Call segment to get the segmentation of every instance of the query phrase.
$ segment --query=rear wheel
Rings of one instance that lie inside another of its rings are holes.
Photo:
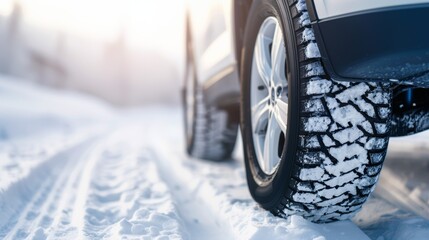
[[[315,222],[325,222],[349,218],[359,209],[373,190],[382,166],[388,143],[391,94],[387,83],[367,83],[337,82],[327,77],[322,66],[319,52],[310,23],[304,0],[263,0],[253,2],[246,25],[241,77],[242,83],[241,117],[246,171],[249,188],[253,198],[265,208],[277,215],[282,216],[297,214]]]
[[[230,160],[236,141],[238,130],[238,121],[232,118],[232,113],[230,115],[227,107],[223,108],[209,105],[205,101],[202,88],[198,85],[192,56],[192,52],[188,44],[188,54],[187,67],[185,79],[185,86],[183,92],[184,117],[185,129],[186,147],[188,154],[194,157],[215,161]]]

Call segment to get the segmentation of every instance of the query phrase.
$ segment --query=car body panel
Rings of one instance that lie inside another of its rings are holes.
[[[379,8],[391,7],[415,4],[425,3],[429,3],[429,0],[313,0],[315,8],[317,15],[320,20],[347,14],[376,9]]]
[[[187,4],[188,15],[192,36],[193,51],[197,72],[199,82],[203,84],[214,80],[211,79],[216,79],[219,74],[227,69],[235,66],[236,61],[234,44],[233,13],[233,0],[188,0]]]
[[[198,82],[205,92],[205,101],[209,104],[216,105],[220,105],[224,104],[228,105],[240,103],[238,97],[240,93],[235,48],[234,9],[234,0],[207,0],[203,1],[197,0],[187,0],[187,10],[188,26],[191,33],[193,56]]]

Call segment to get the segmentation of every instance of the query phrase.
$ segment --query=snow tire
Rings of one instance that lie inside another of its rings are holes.
[[[183,92],[184,116],[185,125],[186,145],[187,153],[191,156],[208,160],[219,161],[230,160],[236,142],[238,131],[238,120],[233,119],[234,114],[230,114],[231,109],[227,107],[223,108],[207,104],[204,98],[204,92],[196,79],[196,74],[193,67],[192,51],[188,45],[187,71],[185,79],[193,84],[192,89],[184,88]],[[192,109],[191,118],[188,117],[188,104],[186,100],[189,91],[192,91],[193,102]],[[187,130],[190,125],[190,131]],[[186,123],[190,120],[190,124]]]
[[[340,82],[332,80],[325,73],[308,14],[305,0],[262,0],[253,2],[246,27],[241,72],[242,90],[241,113],[244,150],[247,178],[250,192],[256,201],[276,215],[284,217],[298,215],[315,222],[327,222],[351,218],[360,209],[374,188],[379,176],[386,153],[390,133],[391,101],[392,96],[389,84],[378,82]],[[252,138],[250,100],[250,80],[251,64],[257,31],[265,18],[275,16],[282,24],[287,54],[287,72],[289,88],[288,127],[280,164],[276,172],[271,175],[264,174],[258,163]]]

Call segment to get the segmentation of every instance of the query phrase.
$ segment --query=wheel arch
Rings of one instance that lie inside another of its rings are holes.
[[[252,5],[253,0],[234,0],[234,29],[235,27],[234,32],[235,52],[237,64],[237,68],[240,74],[242,58],[244,31],[246,24],[251,5]]]

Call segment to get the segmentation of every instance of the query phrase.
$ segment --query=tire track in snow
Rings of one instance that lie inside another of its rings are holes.
[[[79,160],[81,153],[85,153],[84,149],[90,148],[92,139],[84,141],[77,145],[68,149],[59,152],[48,160],[34,169],[30,175],[26,178],[17,183],[2,194],[2,202],[4,206],[8,206],[7,210],[3,211],[2,218],[8,219],[9,223],[1,226],[0,237],[7,239],[20,239],[32,237],[44,237],[43,228],[48,228],[53,220],[50,216],[59,211],[56,204],[66,190],[63,186],[67,183],[69,177],[75,164],[72,160]]]
[[[208,205],[204,198],[210,198],[210,195],[202,196],[201,192],[203,187],[204,187],[198,179],[190,179],[185,171],[184,173],[181,168],[177,168],[176,164],[171,164],[178,159],[170,158],[168,160],[160,154],[161,152],[159,148],[156,152],[152,148],[148,148],[147,154],[158,163],[158,169],[163,180],[169,185],[180,215],[183,220],[188,231],[191,239],[234,239],[230,225],[223,218],[219,218],[216,206]]]
[[[78,146],[60,152],[33,171],[29,177],[23,181],[22,186],[13,186],[17,188],[27,187],[28,191],[24,192],[20,189],[8,189],[19,194],[16,195],[5,193],[6,201],[2,201],[3,206],[14,209],[1,213],[5,223],[1,226],[1,238],[10,239],[98,239],[105,238],[112,239],[157,238],[168,237],[172,239],[188,239],[187,235],[181,219],[178,214],[169,189],[159,178],[156,164],[145,153],[141,153],[141,145],[129,143],[130,131],[126,128],[104,137],[81,142]],[[20,204],[12,204],[16,200],[22,200]],[[21,194],[30,199],[23,199]]]
[[[126,128],[116,132],[106,140],[103,150],[99,156],[93,172],[88,190],[88,197],[84,208],[85,214],[80,219],[84,221],[82,235],[90,239],[106,238],[111,239],[157,238],[168,237],[174,239],[183,239],[187,236],[177,212],[168,188],[161,180],[157,174],[158,170],[152,160],[141,154],[141,147],[139,143],[130,139],[138,139],[135,129]]]
[[[85,149],[83,149],[79,152],[73,154],[79,154],[72,163],[74,168],[69,175],[66,182],[63,186],[65,190],[58,202],[56,214],[50,214],[53,218],[50,228],[46,229],[39,229],[37,234],[43,239],[47,236],[54,239],[60,238],[79,239],[83,239],[82,231],[84,226],[83,221],[80,217],[84,215],[82,209],[85,205],[86,199],[85,189],[88,178],[83,177],[86,174],[91,173],[97,159],[96,157],[102,147],[101,136],[94,141],[87,144]]]

